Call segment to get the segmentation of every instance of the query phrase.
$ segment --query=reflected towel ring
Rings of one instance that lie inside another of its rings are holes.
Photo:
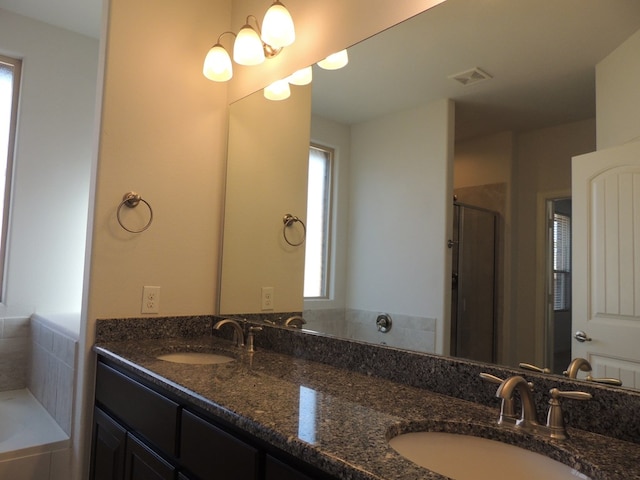
[[[148,229],[151,224],[153,220],[153,211],[151,205],[137,193],[132,191],[131,192],[125,193],[122,201],[119,205],[117,209],[117,220],[121,227],[128,232],[137,234],[142,232]],[[122,207],[126,206],[129,208],[134,208],[139,205],[140,202],[142,202],[148,207],[150,216],[148,221],[145,226],[138,230],[133,230],[126,227],[123,223],[120,216]]]
[[[306,225],[302,220],[295,216],[289,213],[284,215],[283,220],[284,225],[283,230],[283,236],[286,242],[290,245],[295,247],[303,244],[305,240],[306,236]],[[291,227],[295,222],[299,222],[302,225],[303,231],[302,239],[299,242],[295,243],[292,242],[288,239],[286,231],[287,227]]]

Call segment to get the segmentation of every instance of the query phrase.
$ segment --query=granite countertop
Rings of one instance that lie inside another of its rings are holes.
[[[569,429],[570,439],[564,443],[496,427],[499,410],[499,399],[493,408],[375,377],[267,350],[260,350],[250,354],[233,346],[228,340],[206,336],[197,338],[178,338],[99,343],[93,349],[100,355],[172,393],[178,397],[315,466],[338,478],[359,480],[382,479],[442,479],[446,477],[422,468],[400,456],[387,443],[388,439],[402,432],[429,430],[457,432],[498,439],[542,453],[577,469],[595,480],[640,478],[640,445],[576,429]],[[179,364],[156,359],[158,355],[178,351],[213,351],[233,356],[236,361],[214,365]]]

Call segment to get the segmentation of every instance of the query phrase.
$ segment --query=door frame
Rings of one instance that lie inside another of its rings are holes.
[[[553,338],[551,324],[552,318],[549,314],[548,308],[549,284],[548,280],[550,274],[548,262],[548,247],[547,234],[548,230],[547,217],[547,206],[549,201],[571,198],[572,194],[571,189],[566,189],[538,192],[537,197],[536,224],[536,283],[535,306],[535,345],[534,349],[536,366],[545,367],[551,367],[553,359]]]

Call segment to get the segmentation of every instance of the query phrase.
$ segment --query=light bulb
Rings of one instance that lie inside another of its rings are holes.
[[[228,53],[220,44],[215,44],[209,51],[205,59],[203,67],[203,73],[205,77],[213,81],[222,82],[226,81],[232,78],[232,63]]]
[[[330,55],[323,60],[317,63],[317,65],[324,69],[329,70],[336,70],[341,68],[348,64],[348,55],[347,50],[343,50]]]
[[[234,43],[233,56],[234,61],[239,64],[249,66],[254,65],[258,65],[264,62],[265,58],[262,41],[255,30],[248,24],[246,24],[238,33]]]
[[[312,80],[312,67],[308,66],[295,72],[288,77],[288,82],[291,84],[300,86],[304,85],[308,85]]]
[[[293,21],[290,14],[283,4],[276,0],[267,11],[263,20],[262,27],[262,40],[267,44],[275,48],[280,48],[291,45],[295,40],[295,31]]]
[[[290,94],[290,87],[288,81],[285,79],[279,80],[264,88],[264,97],[270,100],[276,100],[274,101],[283,100],[289,98]]]

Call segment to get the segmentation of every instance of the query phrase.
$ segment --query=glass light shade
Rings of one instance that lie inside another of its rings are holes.
[[[321,68],[328,70],[336,70],[342,68],[348,64],[348,55],[347,50],[343,50],[330,55],[323,60],[317,63]]]
[[[283,4],[276,0],[273,4],[267,11],[263,20],[262,27],[262,40],[267,44],[275,48],[280,48],[291,45],[295,40],[295,31],[293,21],[290,14]]]
[[[234,61],[239,64],[249,66],[254,65],[258,65],[264,62],[265,58],[262,41],[257,33],[250,25],[246,24],[238,33],[234,43],[233,56]]]
[[[312,80],[312,67],[308,66],[295,72],[288,77],[288,82],[291,84],[300,86],[304,85],[308,85]]]
[[[288,81],[285,79],[279,80],[264,88],[264,97],[270,100],[283,100],[289,98],[290,94],[290,87]]]
[[[232,78],[232,63],[228,52],[219,44],[215,44],[209,51],[205,59],[203,67],[203,73],[205,77],[213,81],[222,82],[226,81]]]

